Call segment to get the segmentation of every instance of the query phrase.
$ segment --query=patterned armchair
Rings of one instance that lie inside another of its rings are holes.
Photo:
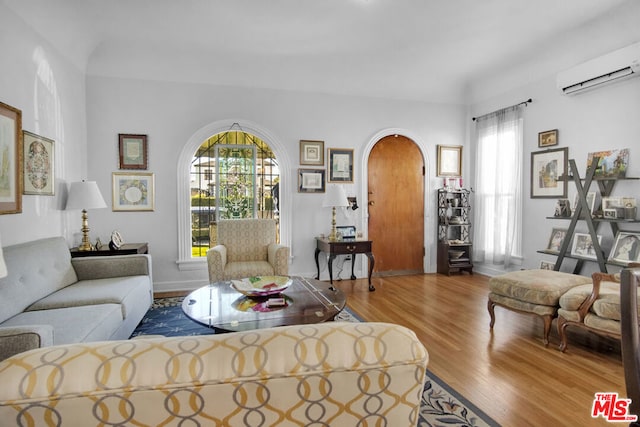
[[[288,247],[276,243],[276,229],[275,220],[269,219],[240,219],[236,220],[220,220],[217,225],[217,239],[218,245],[207,251],[208,270],[210,283],[233,279],[264,275],[288,275],[288,260],[290,251]]]

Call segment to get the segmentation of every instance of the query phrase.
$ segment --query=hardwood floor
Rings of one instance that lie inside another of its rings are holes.
[[[366,279],[346,280],[333,283],[347,294],[348,307],[365,320],[398,323],[413,329],[430,354],[428,369],[458,391],[503,426],[593,426],[612,425],[601,418],[590,418],[595,392],[617,392],[622,396],[626,396],[619,341],[568,328],[569,344],[565,354],[558,350],[559,341],[554,320],[549,347],[545,348],[542,342],[543,320],[537,316],[516,313],[496,306],[496,323],[492,332],[489,327],[489,317],[487,309],[488,277],[480,275],[457,275],[449,276],[428,274],[420,275],[373,278],[376,292],[368,292]]]
[[[565,354],[558,350],[559,340],[554,320],[549,347],[545,348],[542,341],[543,321],[537,316],[522,314],[496,307],[496,323],[492,332],[489,327],[489,315],[487,309],[488,277],[480,275],[444,275],[429,274],[372,278],[376,292],[369,292],[366,279],[337,281],[333,283],[347,294],[347,306],[364,320],[397,323],[414,330],[429,352],[428,369],[455,389],[503,426],[612,426],[602,418],[594,419],[590,417],[595,392],[616,392],[626,397],[619,342],[580,330],[568,328],[568,348]],[[160,296],[185,295],[179,292]]]

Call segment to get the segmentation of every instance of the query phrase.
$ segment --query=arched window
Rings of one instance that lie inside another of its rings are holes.
[[[204,224],[224,217],[273,217],[278,219],[279,242],[291,247],[290,185],[291,165],[288,154],[282,143],[266,130],[250,122],[234,120],[222,120],[205,126],[194,133],[185,144],[178,159],[177,170],[178,264],[179,270],[206,270],[206,251],[211,243],[211,232]],[[279,196],[277,210],[272,198],[276,191]],[[240,186],[225,189],[225,185],[230,184],[235,180]],[[198,211],[194,221],[193,210]],[[226,174],[219,174],[226,169]],[[201,216],[200,211],[207,212]]]
[[[279,169],[277,160],[271,148],[262,140],[256,136],[246,132],[233,130],[214,135],[203,142],[194,155],[191,166],[190,182],[191,198],[192,257],[206,256],[206,251],[216,244],[216,222],[221,219],[260,218],[274,218],[278,223],[279,215]]]

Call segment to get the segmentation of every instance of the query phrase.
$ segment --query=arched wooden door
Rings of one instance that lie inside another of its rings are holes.
[[[424,273],[424,160],[419,147],[409,138],[400,135],[386,136],[376,143],[370,153],[368,161],[368,235],[373,244],[373,253],[375,257],[375,276]]]

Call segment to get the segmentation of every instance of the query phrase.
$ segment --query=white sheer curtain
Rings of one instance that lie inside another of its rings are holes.
[[[476,119],[477,138],[476,157],[474,235],[474,262],[503,265],[505,268],[511,265],[515,256],[521,256],[523,164],[523,129],[521,113],[522,107],[514,106]]]

